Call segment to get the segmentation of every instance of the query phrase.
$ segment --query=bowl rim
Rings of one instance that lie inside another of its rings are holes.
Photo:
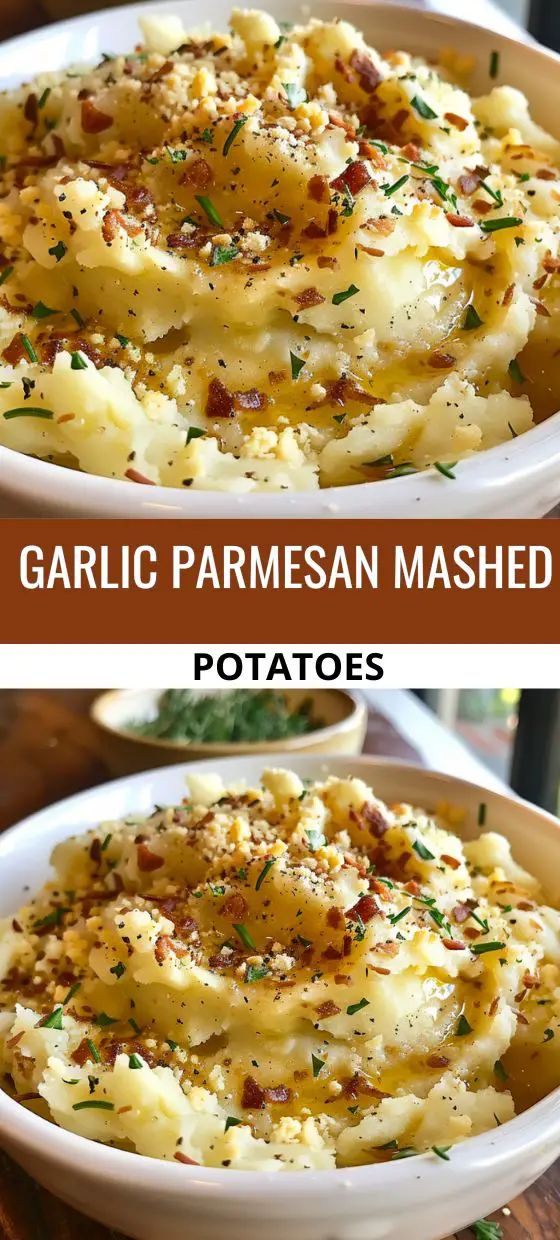
[[[77,471],[0,445],[0,474],[6,472],[0,492],[33,503],[39,494],[44,501],[61,503],[74,504],[82,511],[88,504],[92,511],[109,508],[114,516],[138,515],[216,518],[223,515],[269,518],[293,515],[289,509],[297,509],[297,516],[315,516],[326,511],[335,515],[366,515],[376,495],[381,508],[391,495],[413,513],[416,504],[434,500],[433,487],[447,485],[435,466],[406,477],[284,493],[256,491],[244,493],[214,489],[188,490],[156,484],[148,486],[135,485],[124,479]],[[437,498],[443,506],[438,515],[453,515],[458,498],[514,485],[521,473],[536,485],[555,476],[560,458],[560,410],[510,441],[490,447],[460,461],[452,492],[441,491]],[[445,33],[470,31],[534,60],[535,70],[543,61],[560,65],[560,55],[530,39],[517,38],[464,19],[405,4],[387,4],[386,0],[345,0],[358,14],[365,8],[393,15],[396,27],[405,28],[408,19],[439,28]],[[63,35],[69,28],[78,30],[92,22],[111,22],[117,13],[136,20],[144,13],[169,13],[175,0],[142,0],[58,21],[44,28],[19,35],[0,43],[0,56],[29,47],[38,39]]]
[[[362,693],[334,685],[329,688],[306,686],[299,690],[294,686],[287,686],[282,689],[301,691],[314,700],[316,695],[325,692],[337,693],[346,699],[347,711],[339,721],[312,729],[301,735],[283,738],[277,741],[249,742],[193,742],[177,739],[168,739],[139,734],[123,726],[112,725],[104,716],[104,710],[112,700],[147,691],[141,689],[111,689],[98,694],[91,704],[89,713],[94,723],[110,736],[114,735],[124,740],[142,745],[147,749],[154,748],[167,751],[174,751],[187,757],[190,749],[195,749],[199,753],[212,757],[229,756],[274,755],[289,752],[294,755],[311,743],[326,742],[351,730],[367,715],[367,703]],[[207,693],[229,691],[226,687],[222,690],[206,690]],[[147,692],[162,693],[161,688]]]
[[[112,1147],[66,1130],[26,1109],[0,1087],[0,1124],[10,1131],[10,1142],[21,1151],[29,1151],[46,1162],[70,1166],[77,1160],[83,1173],[94,1179],[102,1176],[106,1182],[137,1184],[140,1178],[146,1191],[173,1191],[195,1196],[202,1204],[211,1195],[217,1204],[244,1199],[282,1199],[287,1191],[299,1200],[319,1201],[328,1187],[364,1196],[389,1179],[391,1190],[409,1182],[412,1177],[442,1191],[440,1160],[428,1151],[413,1158],[393,1162],[320,1170],[270,1172],[203,1167],[185,1168],[182,1164]],[[452,1166],[459,1172],[497,1162],[501,1164],[522,1148],[528,1155],[532,1147],[543,1148],[549,1139],[560,1134],[560,1085],[542,1099],[496,1129],[466,1139],[453,1147]],[[366,768],[390,767],[396,776],[399,771],[446,784],[459,795],[462,788],[504,806],[514,804],[547,829],[560,833],[560,819],[520,797],[414,763],[370,755],[287,755],[286,762],[342,765],[347,762]],[[0,859],[7,840],[12,852],[14,840],[21,844],[28,829],[38,826],[58,809],[67,809],[101,790],[109,795],[129,784],[133,790],[147,778],[165,779],[165,774],[212,768],[214,759],[172,765],[122,777],[75,794],[27,816],[0,834]],[[221,758],[219,766],[234,769],[237,758]],[[45,1154],[45,1136],[50,1131],[49,1147]],[[447,1187],[455,1192],[456,1182],[450,1181]]]

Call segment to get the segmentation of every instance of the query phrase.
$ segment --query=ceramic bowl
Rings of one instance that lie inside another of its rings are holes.
[[[367,517],[394,518],[537,517],[546,514],[560,498],[560,416],[559,412],[521,436],[462,462],[452,485],[435,470],[396,479],[300,493],[259,493],[237,496],[219,492],[185,491],[155,486],[145,487],[124,481],[83,474],[0,448],[0,515],[111,517],[272,518]],[[372,44],[383,50],[400,45],[430,58],[447,46],[474,57],[479,68],[473,79],[474,92],[488,90],[488,65],[491,51],[499,51],[502,79],[521,89],[530,98],[534,119],[551,129],[560,110],[560,57],[537,46],[459,20],[430,12],[386,3],[365,3],[361,0],[316,0],[312,7],[314,16],[345,18],[357,25]],[[188,28],[206,20],[215,28],[226,28],[233,0],[208,0],[201,6],[194,0],[165,0],[161,3],[135,4],[65,21],[12,40],[0,47],[0,86],[13,86],[48,66],[52,70],[77,62],[95,62],[103,51],[129,50],[138,40],[138,16],[147,11],[176,12]],[[263,6],[284,20],[301,20],[305,7],[301,0],[263,0]]]
[[[179,740],[166,740],[140,735],[130,728],[131,721],[145,720],[154,715],[161,690],[147,690],[125,689],[106,692],[95,699],[91,708],[91,717],[101,730],[101,744],[104,758],[109,769],[115,776],[183,760],[196,760],[221,756],[260,753],[266,755],[308,753],[354,754],[361,753],[367,728],[367,705],[358,694],[336,689],[302,689],[284,690],[290,709],[297,709],[304,700],[312,700],[312,714],[322,725],[307,733],[278,741],[259,740],[253,743],[214,743],[192,744]]]
[[[558,1089],[518,1117],[488,1133],[467,1140],[454,1147],[449,1163],[428,1154],[387,1164],[318,1172],[248,1172],[192,1167],[163,1162],[91,1142],[46,1122],[0,1091],[0,1130],[4,1147],[36,1179],[70,1205],[136,1240],[263,1240],[283,1240],[290,1235],[296,1240],[439,1240],[462,1229],[522,1193],[560,1155],[560,1093]],[[560,898],[560,823],[527,803],[452,777],[382,759],[337,757],[327,758],[275,754],[275,764],[287,763],[304,778],[319,778],[328,773],[359,776],[370,782],[379,796],[388,800],[408,800],[430,809],[442,799],[465,808],[464,836],[476,836],[479,802],[486,802],[486,826],[508,836],[517,859],[540,878],[550,899]],[[149,813],[154,804],[176,803],[185,793],[185,779],[190,769],[218,770],[226,781],[259,779],[263,757],[244,757],[171,767],[125,778],[78,795],[33,815],[0,837],[0,914],[11,914],[23,901],[27,887],[37,890],[47,875],[49,853],[56,842],[101,820],[131,812]]]

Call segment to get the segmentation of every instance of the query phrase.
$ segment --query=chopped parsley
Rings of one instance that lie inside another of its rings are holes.
[[[437,1146],[433,1146],[432,1151],[436,1156],[445,1161],[450,1161],[449,1151],[451,1148],[451,1146],[443,1147]]]
[[[14,270],[14,266],[7,266],[0,272],[0,286],[2,286],[10,277]]]
[[[324,835],[320,830],[314,829],[309,829],[305,832],[309,848],[313,853],[326,844],[326,839]]]
[[[120,961],[110,969],[111,974],[113,974],[119,979],[122,977],[126,970],[126,966]]]
[[[119,333],[116,333],[115,336],[122,348],[127,348],[130,342],[129,338]]]
[[[484,826],[486,822],[487,805],[483,802],[481,802],[478,807],[478,811],[477,822],[479,826]]]
[[[391,468],[390,469],[387,474],[387,478],[393,478],[402,477],[417,473],[418,469],[410,462],[404,462]]]
[[[100,1027],[105,1028],[117,1023],[117,1018],[113,1018],[108,1015],[104,1012],[100,1012],[95,1018],[95,1023]]]
[[[142,1061],[137,1054],[134,1053],[129,1056],[129,1068],[134,1070],[141,1069],[143,1065]]]
[[[326,1061],[322,1060],[313,1054],[311,1055],[312,1062],[312,1066],[313,1076],[315,1079],[319,1076],[320,1072]]]
[[[233,1116],[228,1116],[226,1119],[224,1132],[228,1132],[229,1128],[239,1125],[243,1121]]]
[[[346,1010],[347,1014],[351,1016],[355,1014],[367,1006],[369,1006],[369,1002],[366,998],[362,998],[361,1000],[354,1004],[349,1005]]]
[[[467,1036],[469,1034],[473,1031],[472,1027],[464,1014],[462,1014],[459,1019],[455,1033],[456,1036],[461,1037]]]
[[[206,144],[210,145],[213,141],[213,134],[211,129],[205,128],[200,136],[200,140]]]
[[[338,305],[344,302],[360,291],[353,283],[347,289],[336,293],[332,297],[332,304]]]
[[[51,87],[46,87],[43,91],[37,102],[38,109],[43,109],[48,99],[51,92]]]
[[[480,317],[474,305],[472,303],[467,306],[465,317],[463,324],[463,330],[468,331],[475,330],[483,325],[483,321]]]
[[[492,50],[490,54],[489,65],[489,75],[492,79],[496,79],[499,73],[500,61],[500,53],[496,50]]]
[[[71,355],[71,370],[80,370],[87,369],[87,363],[84,358],[79,351],[73,351]]]
[[[222,152],[223,156],[227,156],[236,138],[247,121],[249,117],[243,116],[237,119],[232,128],[225,141]]]
[[[48,253],[55,258],[58,264],[67,252],[67,248],[64,242],[61,240],[48,249]]]
[[[49,307],[41,301],[38,301],[32,309],[31,313],[35,319],[40,320],[58,313],[58,311]]]
[[[293,380],[297,379],[301,371],[305,365],[305,360],[301,359],[290,350],[291,376]]]
[[[480,185],[491,198],[498,207],[503,207],[503,197],[500,190],[494,190],[485,180],[481,180]]]
[[[264,966],[247,965],[245,973],[245,981],[249,984],[263,979],[269,974],[269,970],[267,966],[263,965]]]
[[[75,982],[70,988],[63,1000],[63,1005],[66,1005],[74,996],[80,988],[81,984],[80,982]]]
[[[403,919],[411,910],[411,906],[407,906],[398,913],[390,915],[388,919],[391,925],[395,925]]]
[[[505,1069],[501,1060],[497,1060],[494,1065],[494,1074],[503,1082],[507,1081],[508,1077],[508,1073]]]
[[[472,1228],[475,1240],[502,1240],[503,1232],[501,1227],[498,1223],[482,1219],[474,1223]]]
[[[194,426],[190,426],[188,429],[186,439],[186,447],[193,440],[204,436],[205,432],[203,428],[198,427]]]
[[[555,1035],[553,1030],[551,1028],[547,1028],[544,1032],[544,1041],[547,1042],[553,1039]]]
[[[509,363],[508,370],[509,375],[516,384],[521,385],[526,382],[526,377],[522,372],[517,358],[513,358]]]
[[[217,266],[227,264],[236,258],[239,253],[238,247],[234,245],[230,246],[223,246],[219,245],[213,247],[210,263],[211,266]]]

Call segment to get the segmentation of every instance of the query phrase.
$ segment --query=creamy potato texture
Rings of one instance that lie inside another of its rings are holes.
[[[436,818],[402,803],[388,808],[361,780],[333,778],[308,786],[288,770],[267,770],[259,788],[225,790],[217,777],[191,777],[189,800],[147,818],[107,824],[57,846],[53,856],[55,878],[28,906],[3,923],[1,937],[0,1063],[8,1086],[27,1105],[76,1133],[160,1158],[242,1169],[319,1169],[381,1160],[429,1151],[446,1158],[453,1143],[494,1127],[560,1083],[560,913],[544,904],[537,882],[513,862],[507,840],[489,830],[465,845],[449,826],[455,815],[445,806]]]
[[[447,56],[437,69],[400,51],[381,56],[349,23],[335,20],[285,28],[264,12],[234,10],[230,33],[185,33],[177,19],[152,16],[143,20],[143,44],[130,55],[106,55],[97,67],[48,75],[0,98],[2,153],[0,216],[0,442],[12,448],[96,474],[173,486],[234,491],[307,489],[390,477],[459,459],[517,436],[558,407],[560,145],[532,121],[525,97],[502,81],[497,57],[489,66],[487,95],[471,98],[465,63]]]

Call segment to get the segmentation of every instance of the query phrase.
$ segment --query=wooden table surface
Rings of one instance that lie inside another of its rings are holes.
[[[108,778],[95,727],[88,719],[88,708],[94,693],[84,690],[60,691],[0,691],[0,830],[40,807]],[[111,1233],[68,1208],[34,1183],[5,1156],[0,1155],[0,1240],[110,1240]],[[557,1240],[560,1236],[560,1163],[520,1198],[492,1217],[502,1226],[504,1240]],[[382,715],[381,710],[371,712],[365,751],[418,762],[418,753]],[[473,1233],[469,1230],[461,1234],[460,1240],[472,1240]]]

